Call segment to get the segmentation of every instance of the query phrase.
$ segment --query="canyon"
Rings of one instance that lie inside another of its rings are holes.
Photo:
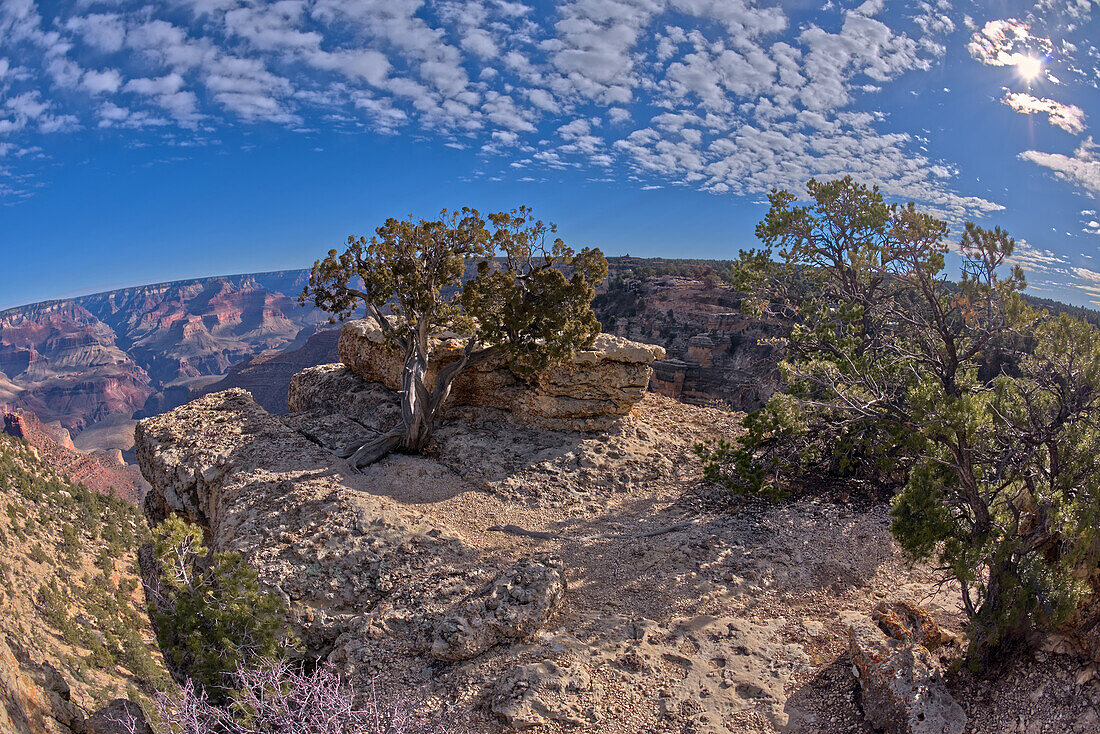
[[[233,365],[261,353],[297,348],[327,317],[315,308],[299,306],[295,298],[304,285],[305,271],[285,271],[182,281],[131,288],[72,299],[40,303],[0,312],[0,407],[29,410],[46,422],[56,421],[75,433],[105,422],[165,410],[188,399],[192,390],[224,376]],[[130,448],[107,444],[99,448]]]
[[[60,422],[80,449],[120,449],[132,460],[132,431],[135,420],[167,411],[205,393],[233,387],[249,389],[264,408],[276,413],[286,413],[286,389],[293,374],[309,366],[335,361],[337,330],[327,324],[327,314],[296,301],[309,276],[305,269],[188,280],[130,288],[64,300],[37,303],[0,312],[0,409],[29,411],[45,423]],[[734,289],[709,277],[697,279],[668,275],[637,277],[634,271],[660,271],[669,261],[623,257],[610,259],[611,277],[601,286],[594,307],[607,333],[662,346],[668,354],[654,365],[653,390],[692,404],[722,403],[737,409],[753,409],[766,400],[776,385],[774,349],[759,341],[777,333],[780,327],[745,316],[740,310],[741,296]]]

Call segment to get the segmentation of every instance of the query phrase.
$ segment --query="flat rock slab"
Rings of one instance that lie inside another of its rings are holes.
[[[338,453],[349,448],[357,448],[373,438],[380,435],[379,431],[367,427],[339,413],[328,412],[322,408],[299,413],[293,413],[283,418],[285,424],[310,440],[331,451]]]
[[[289,385],[288,402],[291,413],[317,411],[343,414],[360,425],[380,433],[388,431],[401,421],[401,412],[398,393],[380,384],[367,382],[342,364],[336,363],[312,367],[302,371],[293,376]]]

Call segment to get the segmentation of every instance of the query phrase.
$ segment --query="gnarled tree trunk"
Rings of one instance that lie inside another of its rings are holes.
[[[398,449],[408,453],[420,453],[429,445],[439,416],[449,397],[453,381],[464,369],[487,360],[497,352],[497,347],[478,349],[473,341],[469,342],[461,358],[441,368],[436,375],[434,388],[429,392],[425,384],[428,362],[427,340],[425,336],[420,344],[413,343],[406,346],[401,395],[402,422],[384,434],[360,447],[350,456],[349,461],[355,468],[364,468]]]

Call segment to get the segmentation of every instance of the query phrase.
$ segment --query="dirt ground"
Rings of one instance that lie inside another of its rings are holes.
[[[491,681],[505,662],[531,670],[531,694],[520,695],[523,716],[542,731],[657,732],[867,732],[848,654],[847,619],[866,614],[883,598],[922,604],[948,631],[963,631],[957,595],[926,568],[910,564],[890,536],[887,503],[866,498],[730,502],[721,490],[706,484],[690,447],[701,438],[736,434],[741,415],[687,405],[649,394],[622,425],[606,434],[566,434],[522,429],[500,423],[455,420],[440,429],[432,457],[393,456],[368,469],[357,481],[364,492],[389,496],[452,530],[488,561],[502,564],[532,553],[552,553],[564,559],[568,585],[565,605],[538,639],[508,654],[460,664],[466,679]],[[1082,661],[1037,651],[1006,662],[991,679],[949,672],[948,685],[970,718],[969,732],[1099,732],[1100,682],[1082,682]]]

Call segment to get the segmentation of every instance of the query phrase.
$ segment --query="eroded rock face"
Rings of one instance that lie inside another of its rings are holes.
[[[336,639],[396,586],[461,564],[468,551],[454,535],[390,499],[352,488],[330,453],[265,412],[244,390],[234,389],[204,397],[168,413],[140,422],[136,432],[137,455],[142,471],[153,487],[146,499],[146,511],[153,523],[174,512],[203,526],[214,551],[237,550],[257,570],[261,584],[283,597],[290,609],[292,629],[301,637],[308,654],[323,655]]]
[[[153,730],[149,725],[140,706],[126,699],[114,699],[108,705],[85,720],[85,734],[153,734]]]
[[[934,648],[949,638],[921,608],[911,604],[882,602],[873,612],[874,623],[868,620],[853,620],[849,628],[849,644],[855,673],[861,687],[864,715],[869,724],[890,734],[961,734],[967,723],[966,713],[947,690],[929,648]]]
[[[429,652],[436,659],[450,661],[469,659],[502,642],[527,638],[539,630],[560,606],[565,594],[563,564],[560,558],[544,555],[525,559],[495,579],[491,586],[463,603],[439,622],[432,635]]]
[[[664,356],[664,348],[636,342],[608,334],[599,334],[591,349],[577,352],[570,363],[551,367],[540,373],[528,384],[511,372],[502,358],[489,361],[463,372],[453,383],[450,405],[492,408],[512,413],[522,424],[556,430],[598,430],[608,427],[620,416],[627,414],[645,393],[651,377],[651,362]],[[401,388],[402,355],[387,345],[377,323],[372,318],[346,322],[340,337],[339,350],[341,361],[367,382],[382,383],[394,391]],[[460,357],[464,341],[456,335],[434,341],[427,381],[434,381],[436,370]]]
[[[84,718],[78,708],[69,701],[68,686],[62,681],[60,686],[50,675],[53,668],[34,670],[21,665],[5,638],[0,638],[0,731],[22,734],[69,734],[74,731],[81,731],[80,726]]]

